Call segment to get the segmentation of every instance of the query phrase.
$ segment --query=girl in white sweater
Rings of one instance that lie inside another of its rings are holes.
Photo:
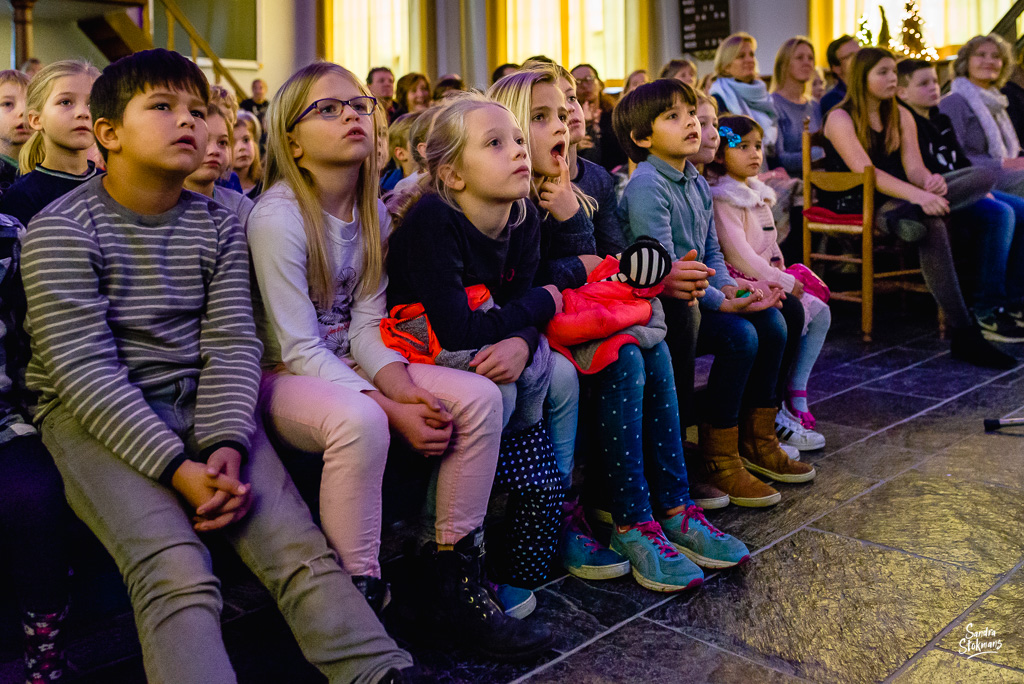
[[[804,309],[804,329],[800,347],[788,380],[788,388],[780,413],[788,415],[808,430],[813,430],[815,421],[808,409],[806,388],[809,376],[823,345],[831,320],[829,308],[823,300],[805,289],[805,284],[820,293],[828,291],[811,271],[798,264],[787,269],[777,242],[777,235],[771,209],[775,202],[775,192],[756,177],[763,159],[761,126],[752,119],[744,116],[726,116],[719,120],[720,145],[712,167],[720,176],[712,189],[716,227],[723,254],[730,268],[738,272],[741,277],[781,288],[789,295],[799,299]]]
[[[380,612],[388,592],[380,577],[381,485],[392,432],[424,456],[440,459],[436,501],[436,551],[428,555],[422,591],[430,597],[435,626],[460,623],[468,646],[510,658],[533,652],[548,641],[547,630],[512,619],[495,607],[481,575],[482,551],[479,538],[498,458],[502,413],[502,397],[496,385],[485,376],[435,365],[412,364],[383,344],[379,323],[386,314],[384,244],[392,222],[377,196],[378,174],[373,113],[379,104],[350,71],[329,62],[314,62],[294,74],[274,97],[267,112],[268,144],[266,187],[248,221],[248,240],[259,293],[256,319],[265,348],[260,404],[268,430],[293,449],[324,454],[319,510],[325,535],[372,606]]]

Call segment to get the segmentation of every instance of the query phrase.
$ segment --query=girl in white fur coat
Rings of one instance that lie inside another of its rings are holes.
[[[815,421],[808,409],[806,388],[809,376],[823,345],[831,320],[829,309],[823,298],[827,299],[827,290],[811,271],[800,265],[787,269],[777,242],[777,232],[773,221],[772,208],[776,200],[775,192],[756,177],[763,158],[761,128],[754,120],[744,116],[727,116],[719,120],[721,142],[712,169],[721,176],[712,188],[716,229],[723,253],[730,268],[743,278],[782,288],[789,295],[799,299],[804,309],[804,325],[799,351],[792,367],[779,421],[781,426],[790,417],[807,430],[813,430]]]

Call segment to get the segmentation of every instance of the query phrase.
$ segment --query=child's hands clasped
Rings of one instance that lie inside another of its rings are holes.
[[[931,174],[924,181],[923,188],[926,192],[945,197],[948,191],[946,182],[943,176],[939,174]]]
[[[690,302],[689,306],[696,306],[699,298],[703,297],[708,286],[708,278],[715,274],[715,270],[696,260],[697,254],[696,250],[690,250],[683,258],[674,262],[669,273],[662,282],[664,286],[663,295],[668,297]]]
[[[251,506],[251,486],[241,482],[241,453],[230,447],[222,447],[211,454],[206,464],[190,460],[184,461],[172,477],[172,485],[195,510],[196,514],[193,518],[194,528],[201,532],[219,529],[244,517]]]
[[[516,382],[530,360],[530,351],[526,341],[518,337],[510,337],[486,348],[477,353],[470,362],[470,367],[475,368],[475,372],[488,378],[497,384],[504,384]]]
[[[538,190],[538,205],[544,210],[548,211],[557,221],[562,222],[569,220],[579,211],[580,205],[573,189],[568,166],[563,156],[557,156],[560,173],[557,179],[545,178]]]

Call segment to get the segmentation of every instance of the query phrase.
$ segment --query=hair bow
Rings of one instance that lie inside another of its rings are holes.
[[[720,137],[726,141],[729,148],[735,148],[740,144],[742,139],[740,135],[736,134],[730,127],[725,126],[721,126],[718,130]]]

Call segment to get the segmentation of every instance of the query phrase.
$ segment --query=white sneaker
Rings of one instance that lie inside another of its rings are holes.
[[[791,460],[798,461],[800,460],[800,451],[796,448],[780,442],[780,447],[782,450]]]
[[[825,445],[825,438],[821,434],[803,427],[798,419],[789,412],[784,404],[780,409],[775,420],[776,432],[781,444],[794,447],[800,451],[822,449]]]

